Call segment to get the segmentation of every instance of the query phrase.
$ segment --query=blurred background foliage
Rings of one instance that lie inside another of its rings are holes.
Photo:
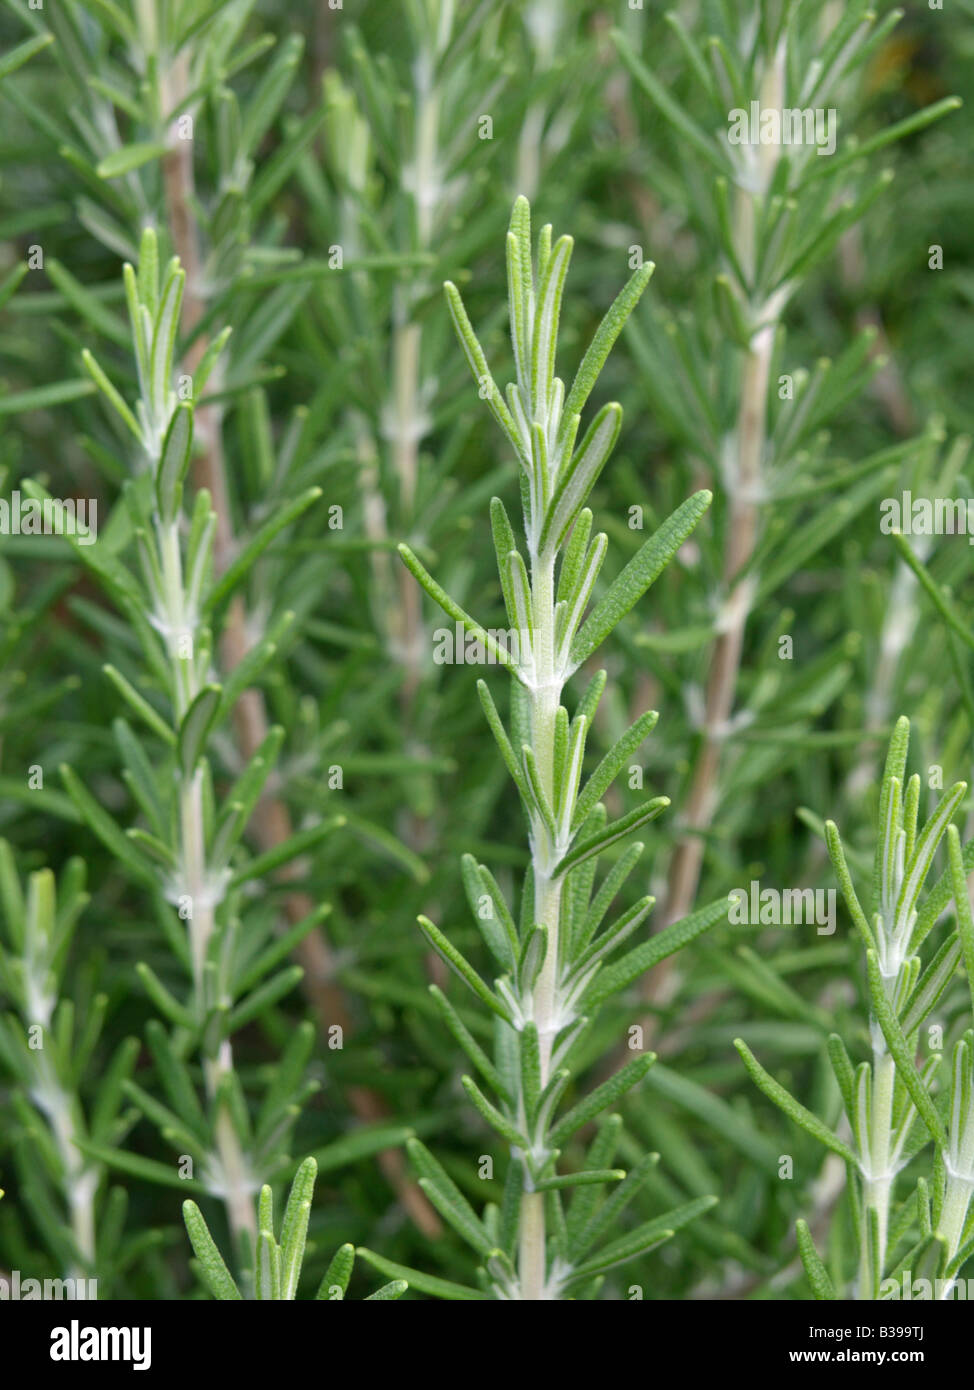
[[[595,737],[605,747],[645,707],[661,712],[645,753],[645,783],[674,802],[650,835],[651,885],[662,904],[700,741],[702,694],[722,596],[720,446],[736,418],[739,360],[713,286],[725,267],[708,169],[619,57],[623,45],[699,123],[711,118],[679,32],[657,6],[575,0],[474,3],[190,1],[174,8],[184,28],[198,18],[189,75],[171,64],[194,117],[192,215],[201,250],[199,332],[233,328],[225,371],[207,399],[222,435],[235,530],[256,527],[269,497],[318,483],[325,496],[250,575],[246,619],[257,637],[287,608],[299,617],[262,686],[270,716],[288,731],[276,791],[298,828],[338,808],[349,820],[261,900],[284,921],[289,893],[331,903],[323,972],[250,1022],[236,1044],[245,1091],[268,1073],[300,1019],[320,1027],[311,1070],[320,1087],[303,1109],[290,1151],[319,1160],[309,1280],[340,1241],[366,1243],[393,1260],[469,1283],[469,1255],[418,1194],[397,1149],[408,1130],[421,1135],[472,1200],[489,1196],[477,1160],[494,1142],[463,1097],[458,1059],[425,990],[442,976],[414,922],[425,911],[478,959],[460,884],[459,854],[474,852],[508,889],[526,861],[520,817],[473,692],[478,668],[432,663],[434,614],[393,552],[405,538],[459,601],[504,625],[485,506],[514,481],[514,465],[484,424],[441,299],[442,279],[456,280],[494,361],[506,362],[502,244],[511,197],[528,193],[539,217],[576,238],[565,357],[577,356],[639,250],[658,270],[599,387],[626,407],[620,447],[595,496],[619,567],[644,537],[630,522],[639,507],[646,531],[699,485],[715,489],[715,510],[608,648],[610,684]],[[783,887],[834,887],[818,826],[831,815],[852,845],[869,842],[882,749],[896,714],[911,716],[918,771],[940,764],[945,785],[971,774],[971,671],[878,522],[878,500],[909,487],[974,496],[968,451],[974,262],[970,105],[871,157],[896,176],[803,280],[785,309],[771,380],[836,364],[800,423],[770,391],[768,425],[787,468],[760,503],[759,593],[748,620],[714,816],[704,828],[699,904],[755,880]],[[129,466],[129,451],[80,366],[89,346],[120,384],[128,374],[120,267],[150,222],[174,245],[172,189],[158,151],[117,177],[102,164],[118,148],[166,143],[157,100],[166,54],[143,42],[152,5],[8,0],[0,14],[3,52],[44,31],[56,40],[0,80],[0,467],[5,497],[29,474],[59,496],[97,497],[103,532]],[[625,1107],[624,1163],[650,1147],[662,1155],[632,1220],[712,1191],[720,1206],[605,1288],[608,1297],[806,1297],[792,1237],[796,1214],[842,1231],[832,1164],[754,1091],[730,1042],[739,1033],[811,1109],[837,1112],[822,1045],[830,1028],[853,1036],[864,1014],[855,945],[841,910],[837,929],[721,927],[680,957],[679,976],[604,1013],[592,1049],[593,1075],[642,1019],[662,1060]],[[136,818],[112,739],[118,701],[101,667],[126,661],[131,635],[58,540],[4,536],[0,538],[0,827],[23,873],[84,856],[91,899],[77,926],[67,977],[76,998],[107,994],[106,1032],[80,1086],[92,1092],[117,1040],[143,1036],[152,1008],[133,982],[138,959],[166,975],[169,955],[150,899],[124,877],[64,794],[56,769],[66,761],[123,824]],[[974,4],[959,0],[939,11],[915,5],[844,88],[838,116],[863,138],[971,85]],[[117,1173],[128,1194],[128,1244],[100,1275],[104,1295],[159,1299],[192,1292],[176,1191]],[[25,1115],[6,1107],[0,1134],[0,1264],[49,1275],[53,1252],[15,1174],[32,1142]],[[750,6],[690,0],[675,7],[684,32],[738,42]],[[971,591],[967,540],[941,537],[927,561],[962,606]],[[126,1147],[155,1157],[156,1131],[134,1113]],[[807,1],[808,33],[827,31],[844,7]],[[143,1046],[135,1078],[154,1065]]]

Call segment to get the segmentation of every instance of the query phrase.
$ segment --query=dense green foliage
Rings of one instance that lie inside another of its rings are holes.
[[[287,5],[277,0],[7,0],[0,12],[0,730],[0,1271],[97,1278],[99,1297],[732,1298],[874,1297],[898,1269],[954,1278],[969,1259],[972,1116],[971,751],[974,729],[968,530],[973,198],[968,171],[972,0],[899,14],[850,0],[699,0],[662,9],[600,0],[325,0]],[[835,150],[727,138],[751,102],[835,112]],[[829,920],[741,919],[740,901],[839,889]],[[63,533],[67,502],[85,500],[98,535],[34,534],[10,520],[47,500]],[[927,534],[887,504],[905,495],[958,502],[944,534]]]

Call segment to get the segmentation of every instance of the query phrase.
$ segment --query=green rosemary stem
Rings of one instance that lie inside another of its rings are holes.
[[[214,895],[219,893],[218,881],[207,870],[202,764],[189,774],[179,773],[179,890],[190,902],[189,934],[196,1018],[202,1022],[214,1001],[210,999],[206,957],[216,924]],[[199,639],[197,617],[185,588],[178,519],[168,523],[159,520],[157,530],[163,586],[164,611],[161,616],[173,678],[175,727],[179,728],[187,712],[202,689],[196,650]],[[224,1200],[237,1251],[251,1251],[257,1232],[252,1196],[258,1188],[250,1173],[225,1102],[220,1103],[214,1126],[219,1172],[216,1184]],[[202,1064],[208,1099],[216,1101],[222,1080],[234,1071],[233,1051],[229,1039],[221,1039],[207,1046]]]
[[[521,1200],[519,1242],[519,1279],[521,1299],[525,1301],[543,1301],[545,1297],[545,1248],[546,1244],[545,1227],[544,1196],[540,1193],[525,1191]]]
[[[530,696],[530,729],[532,750],[542,786],[550,804],[554,805],[555,726],[564,681],[555,666],[555,558],[553,553],[539,555],[531,548],[532,615],[533,629],[530,639],[536,680]],[[555,1018],[562,881],[551,876],[558,857],[558,847],[552,842],[550,831],[540,816],[532,815],[530,831],[531,856],[535,897],[535,922],[547,930],[546,955],[531,1000],[532,1014],[538,1030],[541,1087],[550,1080],[551,1057],[557,1022]],[[546,1240],[544,1198],[526,1186],[530,1181],[525,1167],[525,1190],[522,1196],[519,1267],[521,1298],[535,1302],[545,1298]]]
[[[561,703],[563,679],[555,670],[555,609],[554,556],[532,557],[532,596],[535,628],[533,638],[537,683],[531,698],[531,734],[534,755],[542,785],[550,803],[554,804],[554,757],[556,716]],[[535,885],[536,921],[548,930],[545,960],[534,993],[534,1016],[538,1027],[542,1086],[548,1083],[555,1021],[554,1016],[560,922],[561,880],[551,880],[551,873],[560,854],[540,816],[534,816],[531,828],[532,865]]]
[[[953,1259],[960,1249],[974,1185],[974,1180],[958,1174],[948,1173],[943,1207],[937,1233],[944,1237],[947,1243],[947,1255],[948,1261]]]
[[[14,1008],[0,1016],[0,1059],[14,1062],[19,1099],[36,1120],[34,1140],[24,1150],[24,1162],[31,1175],[41,1154],[66,1211],[64,1222],[50,1209],[48,1217],[59,1221],[71,1236],[51,1247],[66,1279],[89,1278],[94,1274],[98,1252],[98,1197],[104,1166],[83,1151],[82,1145],[91,1135],[81,1097],[77,1047],[83,1035],[72,1026],[80,1011],[65,987],[64,970],[75,926],[86,901],[83,865],[75,859],[66,867],[59,886],[51,869],[41,868],[30,874],[23,892],[10,844],[0,839],[0,880],[3,884],[0,925],[0,994]],[[99,1018],[107,999],[88,995],[83,1028],[100,1032]],[[46,1183],[37,1193],[48,1212],[52,1192]]]
[[[542,163],[544,127],[548,112],[548,103],[542,98],[534,98],[526,108],[518,137],[516,157],[516,187],[530,200],[534,198],[540,181]],[[524,19],[533,59],[532,73],[541,76],[549,70],[553,59],[560,26],[559,6],[548,0],[536,0],[525,7]]]
[[[438,56],[452,33],[454,10],[452,2],[433,7],[429,31],[422,25],[416,35],[417,49],[412,67],[414,126],[411,160],[402,171],[402,184],[413,213],[414,250],[427,253],[433,246],[437,214],[441,211],[444,193],[440,168],[441,99],[437,69]],[[414,305],[423,298],[428,288],[425,274],[398,285],[394,296],[390,392],[386,408],[394,474],[398,487],[398,505],[407,525],[411,527],[417,487],[420,443],[431,428],[422,395],[423,328],[414,315]],[[391,630],[387,632],[404,673],[400,705],[408,718],[421,683],[423,662],[423,631],[420,595],[407,572],[400,567],[396,574],[396,603],[384,605]],[[389,555],[377,550],[372,565],[382,565],[381,580],[388,582]]]
[[[411,517],[414,504],[418,470],[419,445],[426,428],[420,402],[421,326],[408,320],[408,308],[400,302],[397,314],[399,318],[393,337],[393,371],[391,409],[393,462],[399,489],[399,503],[405,516]],[[407,572],[397,572],[397,604],[388,608],[396,654],[404,669],[401,703],[408,714],[420,685],[423,658],[422,619],[419,593]],[[384,578],[388,577],[389,557],[384,552],[376,551],[376,560],[380,557]]]
[[[873,1021],[873,1105],[869,1119],[870,1149],[867,1161],[868,1169],[862,1167],[862,1229],[860,1237],[860,1264],[857,1293],[860,1299],[873,1299],[883,1274],[887,1249],[890,1205],[895,1177],[894,1157],[891,1151],[891,1138],[896,1071],[893,1059],[887,1050],[878,1025]],[[869,1237],[871,1212],[875,1212],[877,1235],[875,1250],[875,1262],[872,1242]]]
[[[85,1135],[78,1100],[64,1088],[58,1080],[45,1052],[41,1050],[38,1055],[42,1076],[33,1093],[34,1102],[47,1116],[63,1167],[63,1191],[69,1212],[73,1241],[84,1275],[88,1276],[94,1264],[96,1249],[94,1201],[99,1179],[97,1173],[87,1165],[75,1141]],[[67,1277],[75,1277],[76,1271],[68,1270]]]
[[[167,218],[173,245],[187,274],[183,305],[183,328],[191,340],[185,359],[185,370],[194,377],[211,343],[207,331],[197,331],[208,310],[200,231],[197,219],[192,141],[174,135],[162,164]],[[196,438],[203,443],[194,463],[194,479],[198,488],[209,490],[216,518],[213,552],[213,575],[223,575],[235,555],[235,541],[223,446],[223,408],[218,398],[196,407],[194,418]],[[344,993],[337,981],[335,956],[321,928],[314,928],[296,945],[294,955],[305,971],[303,984],[323,1035],[336,1022],[348,1034],[353,1024]],[[252,759],[270,731],[263,691],[255,688],[243,692],[232,713],[235,737],[243,761]],[[287,841],[294,829],[289,806],[282,798],[265,793],[254,809],[251,825],[255,840],[263,851],[271,851]],[[220,642],[220,658],[223,671],[233,671],[253,647],[244,599],[238,591],[229,602]],[[160,72],[160,103],[165,112],[179,110],[189,97],[192,85],[185,50]],[[308,895],[294,890],[284,898],[284,913],[291,924],[305,918],[315,907]],[[374,1119],[375,1098],[363,1088],[354,1088],[350,1098],[361,1119]],[[398,1165],[387,1175],[403,1196],[403,1180]],[[197,945],[208,936],[205,924],[194,934]],[[214,368],[215,382],[220,381],[221,363]],[[383,1169],[393,1161],[382,1155]],[[251,1227],[254,1218],[247,1205]]]
[[[612,1081],[554,1121],[572,1067],[561,1065],[590,1021],[584,1006],[603,958],[649,914],[650,896],[593,940],[605,907],[594,908],[595,923],[580,917],[593,891],[593,863],[578,894],[576,870],[670,804],[657,797],[610,825],[601,798],[629,753],[651,730],[657,715],[648,711],[610,750],[580,791],[588,728],[605,684],[604,671],[590,683],[573,720],[561,700],[566,683],[645,592],[695,526],[712,499],[706,491],[689,498],[638,551],[585,618],[608,543],[605,533],[590,537],[592,513],[584,504],[616,441],[623,411],[616,401],[602,406],[578,443],[582,412],[606,358],[653,272],[652,264],[640,266],[615,298],[584,355],[569,390],[554,372],[562,291],[574,242],[566,235],[553,242],[551,225],[542,226],[532,255],[530,205],[522,196],[514,204],[507,239],[509,314],[517,377],[502,397],[454,283],[444,285],[451,316],[477,384],[522,466],[524,558],[501,498],[491,501],[491,523],[509,628],[518,635],[517,653],[507,651],[441,588],[406,544],[399,546],[405,565],[440,606],[477,638],[486,653],[508,667],[516,682],[511,742],[484,681],[479,684],[485,714],[522,801],[528,823],[530,863],[522,894],[520,931],[487,867],[464,855],[465,888],[484,940],[503,972],[491,988],[427,917],[418,919],[428,941],[502,1021],[492,1064],[471,1037],[464,1048],[499,1097],[498,1108],[469,1076],[463,1085],[485,1120],[509,1143],[513,1157],[504,1232],[479,1237],[475,1216],[464,1214],[464,1230],[490,1249],[487,1272],[499,1299],[531,1301],[556,1300],[590,1272],[584,1257],[584,1231],[575,1243],[563,1218],[563,1187],[620,1182],[626,1173],[597,1162],[576,1178],[555,1172],[563,1146],[578,1129],[644,1076],[655,1055],[631,1060]],[[417,1141],[413,1147],[441,1212],[456,1214],[456,1199],[443,1183],[438,1165]],[[433,993],[454,1032],[459,1020],[439,990]],[[727,910],[702,913],[700,932]],[[550,1201],[552,1214],[550,1265],[546,1225]]]

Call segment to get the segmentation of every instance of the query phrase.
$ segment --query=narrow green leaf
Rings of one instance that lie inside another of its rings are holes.
[[[84,820],[115,857],[123,864],[142,882],[156,886],[155,877],[143,857],[139,854],[111,816],[95,800],[70,767],[61,765],[61,776],[69,796]]]
[[[521,1096],[529,1134],[533,1128],[542,1091],[540,1048],[537,1025],[529,1020],[519,1034],[521,1090]]]
[[[922,587],[949,628],[969,647],[974,648],[974,633],[957,614],[951,601],[932,577],[926,567],[915,554],[907,541],[899,531],[892,533],[893,539],[902,557],[919,580]]]
[[[560,1148],[569,1137],[608,1106],[612,1104],[643,1079],[656,1060],[655,1053],[645,1053],[629,1062],[577,1104],[560,1120],[550,1132],[549,1145]]]
[[[183,485],[189,465],[193,434],[193,406],[189,403],[181,403],[174,411],[167,430],[155,479],[155,490],[160,516],[164,524],[172,524],[180,513]]]
[[[175,1163],[168,1164],[126,1151],[97,1144],[78,1138],[74,1141],[79,1149],[91,1158],[108,1167],[126,1173],[143,1181],[190,1191],[202,1196],[211,1195],[202,1181],[181,1176]],[[126,1064],[134,1063],[135,1059],[126,1057]]]
[[[409,547],[403,543],[396,547],[406,566],[429,595],[445,612],[480,641],[497,663],[506,667],[520,679],[517,669],[509,654],[480,625],[446,594],[439,584],[435,581]]]
[[[319,1172],[332,1171],[348,1166],[382,1151],[396,1149],[406,1142],[415,1133],[410,1126],[385,1121],[360,1126],[314,1153]]]
[[[411,1138],[406,1145],[410,1158],[420,1175],[420,1182],[427,1195],[446,1220],[485,1258],[491,1254],[493,1247],[481,1222],[468,1201],[430,1151],[416,1138]]]
[[[147,963],[137,962],[135,969],[152,1001],[162,1014],[177,1027],[185,1028],[192,1032],[194,1027],[192,1015],[170,992]]]
[[[349,1242],[340,1247],[330,1262],[316,1294],[316,1300],[341,1301],[346,1293],[354,1266],[355,1248]]]
[[[500,1076],[490,1059],[473,1037],[456,1011],[436,985],[429,985],[429,990],[443,1016],[447,1026],[454,1038],[490,1086],[501,1096],[509,1100]]]
[[[602,1236],[616,1225],[623,1211],[643,1187],[659,1160],[658,1153],[650,1153],[642,1156],[621,1182],[601,1203],[595,1194],[578,1193],[573,1201],[568,1221],[569,1253],[573,1259],[580,1259]],[[615,1120],[621,1125],[621,1117],[613,1116]]]
[[[618,623],[632,608],[656,579],[694,529],[712,500],[712,494],[704,489],[690,497],[665,521],[625,567],[585,623],[572,644],[571,653],[572,669],[576,669],[587,660]]]
[[[599,832],[576,845],[558,863],[554,871],[555,877],[566,874],[589,858],[600,853],[639,827],[657,818],[670,803],[666,796],[653,799],[614,822],[609,823]]]
[[[477,680],[477,690],[486,719],[510,774],[522,797],[526,799],[528,794],[523,772],[519,766],[512,747],[487,685],[481,678]]]
[[[507,1022],[511,1021],[506,1011],[477,973],[461,954],[428,918],[421,916],[417,919],[424,934],[434,948],[487,1007]]]
[[[487,1099],[469,1076],[462,1076],[461,1083],[468,1096],[487,1123],[512,1145],[521,1151],[528,1150],[530,1146],[527,1137],[523,1134]]]
[[[796,1223],[796,1234],[799,1253],[815,1299],[821,1301],[834,1301],[837,1297],[832,1281],[824,1264],[818,1254],[807,1223],[800,1218]]]
[[[456,333],[480,392],[481,397],[486,400],[492,413],[511,443],[522,463],[526,466],[527,460],[517,427],[505,403],[502,395],[489,369],[485,355],[471,325],[458,290],[452,282],[446,281],[443,286]]]
[[[542,551],[557,552],[588,497],[615,445],[621,427],[622,409],[618,403],[612,402],[605,405],[597,414],[575,454],[564,466],[560,474],[554,495],[546,511],[539,544]]]
[[[129,430],[139,442],[143,442],[142,431],[132,412],[90,351],[84,349],[81,355],[83,364],[95,384],[110,403]]]
[[[880,970],[877,953],[871,950],[867,955],[867,962],[872,1008],[896,1065],[897,1074],[908,1088],[917,1110],[935,1142],[942,1147],[946,1145],[946,1138],[939,1114],[917,1068],[914,1057],[896,1016],[887,998],[885,984]]]
[[[130,706],[139,716],[145,724],[169,746],[176,746],[176,734],[149,703],[113,665],[106,665],[101,669]]]
[[[658,722],[658,714],[652,710],[642,715],[605,755],[589,779],[578,799],[572,821],[573,832],[580,828],[627,761],[635,752]]]
[[[206,597],[205,610],[208,614],[219,606],[241,583],[255,562],[282,530],[295,521],[315,502],[322,496],[322,488],[314,486],[282,506],[266,521],[246,544]]]
[[[147,163],[162,158],[167,153],[165,144],[155,142],[138,142],[121,148],[102,158],[96,167],[96,173],[100,179],[110,180],[132,172]]]
[[[974,1012],[974,916],[971,909],[967,880],[967,869],[964,862],[960,840],[960,834],[956,826],[950,825],[947,830],[950,879],[956,906],[958,935],[963,955],[969,993]]]
[[[727,910],[727,899],[719,899],[664,929],[611,965],[602,970],[585,997],[586,1007],[593,1006],[623,989],[659,962],[726,918]]]
[[[532,333],[531,398],[535,422],[546,419],[550,392],[554,375],[556,347],[562,294],[574,243],[570,236],[563,235],[556,242],[549,255],[543,272],[539,272],[540,285]]]
[[[686,144],[691,147],[719,173],[726,173],[726,163],[720,152],[716,139],[708,136],[688,114],[684,108],[634,52],[628,36],[620,30],[614,28],[610,35],[623,61],[653,103]]]
[[[46,272],[51,282],[74,308],[85,322],[105,337],[120,346],[128,348],[129,335],[125,322],[106,308],[101,300],[72,275],[65,266],[52,257],[46,263]]]
[[[508,556],[517,552],[516,538],[505,508],[500,498],[492,497],[490,504],[491,525],[499,574],[509,623],[513,626],[517,623],[514,596],[508,565]]]
[[[279,1301],[281,1297],[281,1260],[280,1251],[271,1232],[262,1229],[257,1235],[256,1254],[255,1288],[257,1299],[261,1301]]]
[[[188,779],[192,778],[199,762],[204,753],[219,711],[222,695],[221,686],[207,685],[199,692],[187,711],[180,726],[177,743],[179,761],[183,776]]]
[[[282,1225],[280,1242],[282,1265],[281,1298],[290,1301],[295,1298],[304,1255],[317,1169],[314,1157],[308,1157],[301,1163],[294,1177]]]
[[[624,1169],[601,1169],[599,1170],[582,1170],[575,1173],[560,1175],[538,1181],[534,1185],[534,1190],[540,1192],[566,1189],[578,1186],[591,1185],[604,1185],[623,1181],[627,1175]]]
[[[54,35],[49,33],[43,33],[21,43],[13,48],[0,59],[0,81],[13,72],[54,41]]]
[[[645,289],[655,268],[652,262],[646,262],[635,271],[618,295],[603,318],[580,364],[563,408],[559,447],[563,442],[563,437],[573,417],[580,415],[614,344]]]
[[[358,1247],[356,1253],[369,1264],[382,1274],[408,1282],[410,1287],[437,1297],[452,1301],[481,1301],[489,1298],[485,1291],[453,1283],[392,1262],[365,1247]]]
[[[902,1031],[906,1037],[910,1037],[929,1015],[954,976],[962,954],[962,940],[952,934],[941,946],[923,973],[911,997],[901,1022]]]
[[[234,1008],[230,1012],[224,1028],[227,1036],[238,1031],[294,989],[304,976],[304,968],[299,965],[291,965],[276,974],[262,984]]]
[[[847,1116],[852,1120],[855,1114],[855,1072],[844,1044],[838,1034],[830,1034],[827,1043],[827,1047],[834,1074],[842,1096]]]
[[[867,950],[874,948],[875,942],[865,914],[861,906],[849,871],[837,826],[830,819],[825,826],[827,847],[845,900],[855,925]]]
[[[214,1242],[199,1208],[193,1200],[185,1200],[182,1211],[189,1238],[200,1265],[202,1275],[214,1298],[223,1301],[241,1300],[242,1296]]]
[[[265,877],[287,863],[309,851],[329,835],[346,824],[345,817],[338,815],[325,819],[317,824],[295,833],[290,838],[274,848],[256,857],[236,872],[231,880],[231,887],[235,888],[246,882]]]
[[[393,1280],[382,1286],[372,1294],[366,1296],[365,1301],[390,1301],[399,1299],[410,1288],[407,1279]]]
[[[858,1161],[853,1151],[821,1121],[803,1106],[763,1068],[743,1041],[738,1038],[733,1041],[752,1079],[761,1091],[794,1121],[820,1142],[851,1164],[856,1165]]]

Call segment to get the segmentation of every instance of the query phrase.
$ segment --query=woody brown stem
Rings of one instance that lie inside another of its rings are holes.
[[[674,852],[669,869],[665,906],[658,925],[662,929],[688,914],[695,899],[702,866],[705,836],[717,805],[723,748],[733,710],[745,631],[751,600],[751,586],[745,572],[755,549],[758,532],[758,497],[765,440],[767,394],[775,330],[775,321],[761,327],[752,339],[744,366],[736,433],[736,463],[724,556],[724,582],[728,594],[720,632],[714,646],[707,682],[701,744],[683,816],[682,837]],[[646,978],[643,995],[656,1006],[667,1004],[673,996],[678,980],[671,956]],[[644,1041],[647,1045],[658,1027],[655,1017],[644,1020]]]

